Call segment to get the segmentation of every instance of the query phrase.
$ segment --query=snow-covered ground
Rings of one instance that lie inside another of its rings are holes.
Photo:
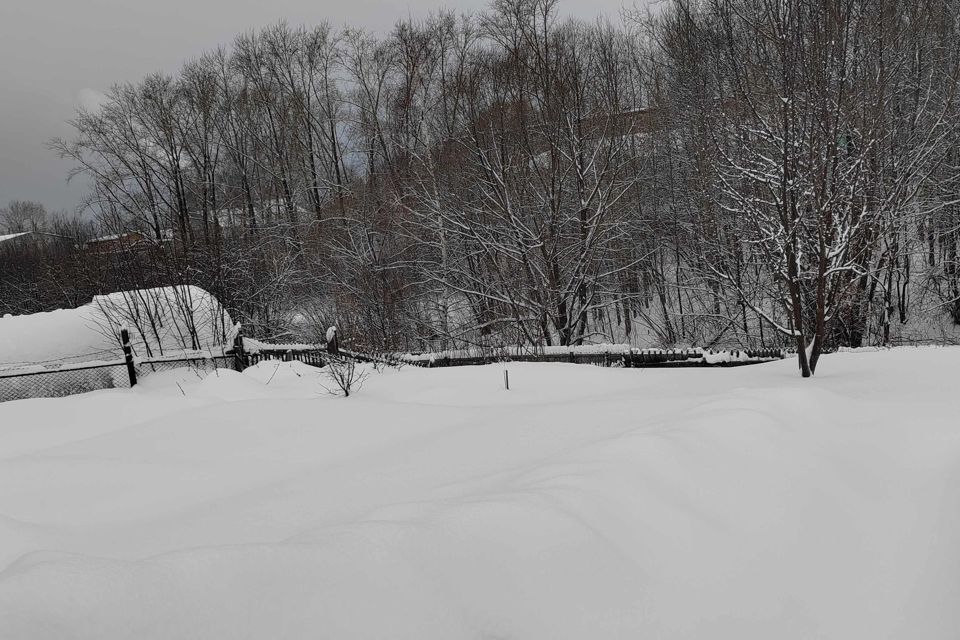
[[[201,380],[186,370],[155,374],[135,389],[0,404],[0,638],[524,638],[807,639],[956,638],[960,618],[960,348],[925,348],[827,355],[813,380],[800,380],[792,360],[735,369],[622,370],[573,365],[511,364],[511,391],[502,390],[502,365],[448,369],[407,368],[375,375],[349,400],[330,396],[319,388],[323,373],[296,363],[264,363],[242,374],[225,370]]]

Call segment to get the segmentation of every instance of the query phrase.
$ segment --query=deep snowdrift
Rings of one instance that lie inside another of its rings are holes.
[[[0,405],[0,638],[645,638],[762,639],[955,638],[960,621],[960,393],[960,349],[905,349],[828,356],[815,380],[800,380],[791,361],[727,370],[614,370],[572,365],[510,365],[511,392],[501,390],[502,366],[433,370],[410,368],[372,376],[355,398],[332,398],[319,388],[319,372],[298,364],[263,364],[242,374],[224,371],[201,380],[187,370],[151,375],[139,388]]]
[[[139,357],[154,357],[196,350],[210,350],[233,341],[232,322],[228,314],[213,295],[200,288],[190,285],[117,292],[93,297],[91,302],[78,308],[15,316],[9,315],[0,317],[0,369],[50,363],[76,363],[123,358],[119,335],[122,328],[128,328],[134,352]]]

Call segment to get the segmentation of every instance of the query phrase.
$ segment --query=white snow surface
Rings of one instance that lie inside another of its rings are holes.
[[[108,361],[123,357],[119,336],[120,328],[128,328],[135,356],[142,358],[148,355],[155,357],[196,352],[195,346],[208,351],[232,342],[232,334],[224,338],[224,327],[229,328],[232,322],[215,297],[201,288],[189,285],[113,293],[97,296],[89,303],[78,308],[23,315],[0,317],[0,369],[21,368],[36,364],[69,363],[89,363],[95,361]],[[191,312],[198,345],[192,343],[186,321]],[[138,322],[144,333],[139,332],[134,317],[144,318]],[[145,318],[153,315],[155,327]]]
[[[154,374],[134,389],[0,403],[0,638],[417,638],[538,638],[803,639],[955,638],[960,623],[960,400],[960,348],[922,348],[826,355],[814,380],[801,380],[793,360],[732,369],[616,369],[560,364],[510,364],[511,391],[502,390],[502,365],[440,369],[407,368],[375,374],[348,400],[322,391],[323,372],[297,363],[264,362],[242,374],[225,370],[202,379],[188,369]]]

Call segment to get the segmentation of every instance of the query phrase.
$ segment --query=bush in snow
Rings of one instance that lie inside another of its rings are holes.
[[[328,357],[326,372],[331,381],[333,386],[327,387],[327,391],[335,395],[341,394],[345,397],[349,397],[354,388],[359,389],[368,376],[367,372],[357,369],[355,359],[332,355]]]

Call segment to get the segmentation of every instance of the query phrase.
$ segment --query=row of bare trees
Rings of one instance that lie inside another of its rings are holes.
[[[941,0],[755,0],[747,2],[710,0],[698,5],[683,3],[655,26],[653,37],[662,54],[657,70],[675,130],[683,139],[701,202],[694,206],[695,241],[703,250],[702,261],[714,286],[735,292],[744,314],[751,310],[766,324],[795,343],[803,376],[811,376],[824,349],[839,344],[859,345],[869,331],[873,340],[889,341],[896,306],[901,324],[908,320],[912,270],[920,270],[929,283],[956,291],[958,175],[956,163],[960,61],[956,41],[960,3]],[[956,312],[956,293],[947,293],[945,301]],[[928,245],[926,259],[917,260],[917,248]],[[682,114],[679,104],[693,104]]]
[[[53,145],[93,182],[89,203],[104,228],[116,233],[136,229],[151,239],[157,250],[132,252],[120,273],[140,272],[143,282],[197,284],[215,293],[241,320],[265,337],[293,336],[335,323],[371,348],[432,349],[475,344],[571,345],[603,340],[642,344],[785,345],[796,347],[804,376],[815,371],[820,354],[837,346],[889,342],[900,336],[938,338],[960,319],[958,125],[958,0],[672,0],[654,16],[627,15],[620,25],[559,20],[554,0],[497,0],[485,13],[402,23],[383,39],[352,29],[269,27],[192,61],[174,76],[159,74],[113,89],[101,110],[77,114],[76,135]]]

